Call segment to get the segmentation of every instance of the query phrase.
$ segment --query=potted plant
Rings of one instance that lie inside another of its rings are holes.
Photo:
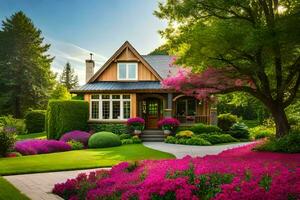
[[[180,122],[177,119],[173,118],[165,118],[161,120],[158,123],[158,127],[162,129],[164,132],[165,136],[171,135],[172,131],[177,130],[175,129],[179,126]]]
[[[139,136],[144,129],[145,125],[145,121],[144,119],[139,117],[134,117],[136,118],[130,118],[127,120],[127,124],[130,128],[131,129],[133,130],[134,134],[135,135]]]

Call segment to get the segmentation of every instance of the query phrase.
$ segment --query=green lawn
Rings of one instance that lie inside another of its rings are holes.
[[[17,140],[33,139],[46,139],[46,133],[44,132],[40,132],[42,133],[34,133],[30,134],[20,135],[17,136]]]
[[[0,200],[29,200],[29,198],[27,197],[18,190],[12,185],[10,183],[0,176]]]
[[[147,159],[156,159],[175,158],[174,155],[151,149],[146,147],[141,144],[132,144],[128,145],[123,145],[118,147],[95,149],[90,149],[48,154],[44,154],[29,156],[25,156],[13,158],[0,158],[0,175],[22,174],[27,173],[45,172],[90,168],[105,167],[109,167],[121,162],[126,161],[131,161]]]

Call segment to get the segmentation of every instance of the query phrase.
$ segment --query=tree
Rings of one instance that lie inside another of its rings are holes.
[[[70,100],[71,99],[71,95],[66,87],[62,84],[57,83],[55,87],[50,96],[51,99],[67,100]]]
[[[75,75],[74,69],[71,66],[69,62],[67,62],[60,77],[60,83],[64,85],[65,85],[68,90],[72,89],[78,86],[78,77],[79,76]]]
[[[191,71],[182,74],[176,78],[183,78],[181,87],[176,80],[168,80],[174,83],[176,88],[185,91],[189,94],[201,98],[216,93],[227,93],[237,91],[246,92],[260,100],[270,111],[276,124],[276,133],[278,137],[287,134],[290,128],[285,111],[286,107],[292,103],[299,92],[300,78],[300,0],[236,0],[232,1],[222,0],[182,0],[169,0],[164,4],[159,4],[159,11],[154,12],[158,17],[169,21],[170,26],[162,32],[171,48],[178,53],[179,57],[177,63],[192,67]],[[171,87],[167,80],[166,85]],[[176,22],[177,27],[172,26]],[[185,75],[190,78],[181,77]]]
[[[5,19],[2,23],[2,30],[0,30],[0,101],[0,109],[1,114],[5,114],[10,113],[19,118],[29,108],[38,108],[45,107],[49,93],[55,81],[55,77],[49,68],[53,58],[47,54],[50,45],[43,42],[43,38],[41,35],[41,31],[35,27],[32,21],[22,12],[17,12],[10,17]]]
[[[168,53],[169,49],[168,47],[166,44],[162,45],[157,48],[148,54],[151,55],[169,55],[169,51]]]

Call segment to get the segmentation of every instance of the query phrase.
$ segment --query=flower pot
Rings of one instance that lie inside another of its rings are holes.
[[[140,135],[142,131],[140,130],[134,130],[134,135],[139,136]]]
[[[169,136],[171,134],[171,130],[163,130],[165,137]]]

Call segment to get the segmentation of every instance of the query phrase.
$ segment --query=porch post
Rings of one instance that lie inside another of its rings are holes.
[[[168,108],[164,109],[164,117],[172,117],[172,103],[173,95],[172,93],[168,93],[167,98],[167,107]]]
[[[211,108],[210,113],[210,124],[213,125],[217,125],[217,108]]]

